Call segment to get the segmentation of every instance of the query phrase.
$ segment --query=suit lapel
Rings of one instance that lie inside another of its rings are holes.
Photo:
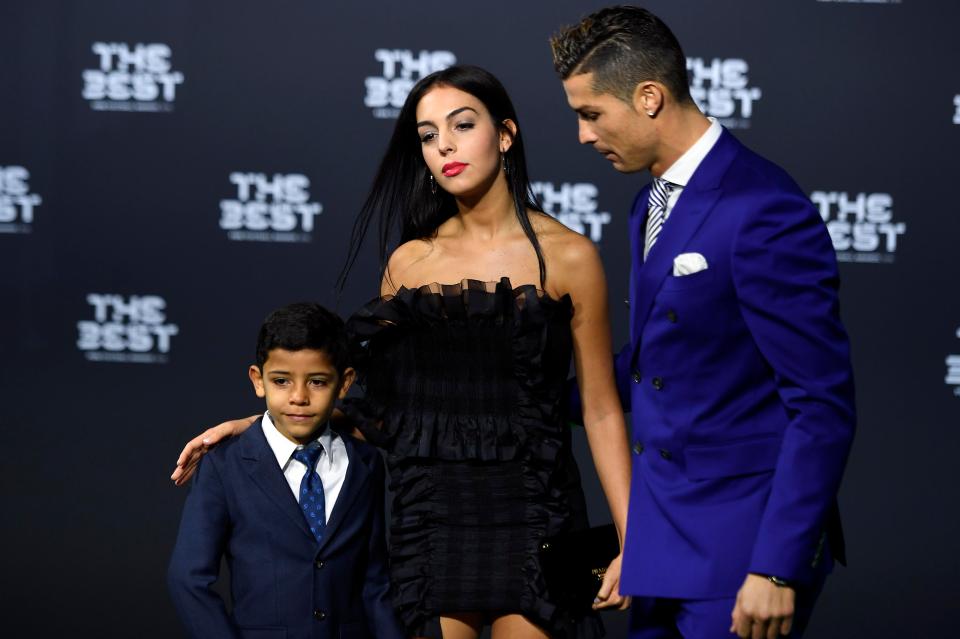
[[[637,311],[638,307],[637,286],[643,267],[643,248],[645,240],[645,228],[647,216],[649,191],[651,187],[648,185],[642,189],[634,201],[629,222],[630,237],[639,239],[632,247],[632,263],[630,283],[630,318],[631,340],[634,344],[638,341],[639,335],[636,331],[638,320]]]
[[[341,489],[325,529],[324,535],[317,550],[323,549],[335,535],[357,497],[368,481],[371,473],[371,460],[358,449],[349,435],[341,434],[341,438],[344,443],[348,458],[347,472]]]
[[[267,495],[288,518],[294,526],[300,529],[314,543],[315,539],[308,527],[303,514],[263,433],[261,419],[251,426],[252,432],[243,438],[241,456],[244,461],[246,471],[263,492]]]
[[[635,246],[635,264],[642,263],[636,272],[631,310],[633,318],[633,350],[632,363],[637,361],[643,330],[648,319],[656,295],[666,277],[672,273],[673,258],[680,254],[703,223],[722,194],[721,181],[739,147],[739,143],[725,129],[714,146],[695,171],[690,181],[684,189],[664,225],[659,237],[647,256],[647,260],[643,262],[644,228],[640,228],[634,237],[639,238]],[[646,208],[646,197],[642,204]]]

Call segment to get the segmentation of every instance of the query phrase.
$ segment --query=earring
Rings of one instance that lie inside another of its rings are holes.
[[[430,189],[432,194],[436,194],[437,190],[437,187],[436,182],[433,175],[431,173],[429,176]]]
[[[509,175],[510,172],[509,167],[507,163],[505,153],[501,151],[501,164],[505,175]]]
[[[653,111],[648,111],[647,113],[649,117],[653,117],[655,114],[655,112]]]

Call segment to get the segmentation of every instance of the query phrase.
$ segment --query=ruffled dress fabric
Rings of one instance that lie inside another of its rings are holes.
[[[604,635],[596,615],[578,616],[553,604],[540,569],[538,553],[542,538],[587,527],[585,503],[571,447],[569,428],[560,417],[560,398],[570,366],[572,305],[568,295],[557,301],[531,285],[513,288],[507,278],[494,283],[465,280],[459,285],[430,285],[415,289],[401,288],[394,297],[377,298],[358,311],[348,322],[366,392],[363,400],[348,400],[344,407],[368,440],[386,450],[392,497],[390,533],[391,575],[395,608],[410,636],[441,638],[439,617],[446,612],[521,613],[556,638],[590,638]]]

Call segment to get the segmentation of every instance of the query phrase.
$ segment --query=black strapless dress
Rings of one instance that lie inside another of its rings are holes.
[[[390,530],[391,577],[395,609],[408,634],[440,639],[439,616],[446,612],[521,613],[555,637],[602,637],[602,626],[596,615],[576,616],[552,603],[537,559],[540,541],[545,537],[587,527],[585,503],[571,447],[569,427],[560,416],[560,400],[569,370],[572,349],[570,297],[555,300],[531,285],[514,288],[505,277],[498,282],[463,281],[460,285],[429,285],[416,289],[401,288],[395,296],[375,299],[351,317],[347,325],[358,348],[357,364],[364,380],[365,399],[347,401],[345,408],[371,442],[385,449],[393,497]]]

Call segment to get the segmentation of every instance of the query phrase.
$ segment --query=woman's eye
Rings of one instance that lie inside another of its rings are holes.
[[[430,132],[428,133],[422,134],[420,139],[422,143],[427,143],[434,139],[436,137],[436,133]]]
[[[461,122],[456,125],[456,129],[459,130],[468,130],[474,128],[474,123],[472,122]]]

